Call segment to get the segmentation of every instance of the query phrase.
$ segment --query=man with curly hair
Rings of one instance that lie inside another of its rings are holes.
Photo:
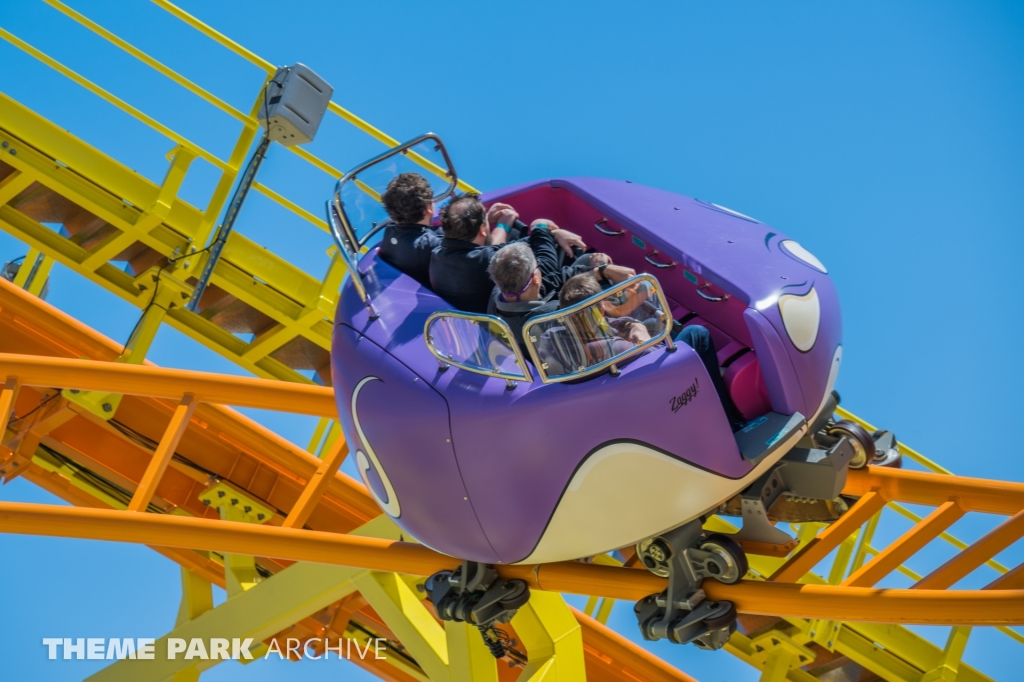
[[[429,268],[431,251],[441,243],[442,230],[431,226],[434,211],[433,192],[429,183],[421,174],[409,172],[400,174],[390,181],[382,197],[382,203],[392,221],[385,229],[380,249],[380,258],[424,285],[429,286]]]

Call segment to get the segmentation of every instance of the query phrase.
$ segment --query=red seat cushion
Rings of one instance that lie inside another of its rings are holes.
[[[726,386],[735,404],[745,419],[750,420],[767,413],[771,410],[770,400],[755,352],[751,351],[736,359],[727,369],[723,379]]]

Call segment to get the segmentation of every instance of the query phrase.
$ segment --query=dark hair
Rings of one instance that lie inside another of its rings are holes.
[[[465,194],[460,196],[453,197],[449,203],[441,209],[440,216],[441,224],[446,238],[467,241],[472,241],[477,235],[486,218],[486,211],[477,194]]]
[[[500,249],[491,260],[488,269],[491,280],[495,283],[500,291],[505,294],[512,294],[522,291],[528,284],[537,268],[537,261],[530,248],[524,243],[516,242],[507,245]]]
[[[602,291],[601,287],[596,278],[591,272],[586,272],[572,277],[564,284],[560,292],[559,298],[561,307],[568,307],[597,294]]]
[[[391,180],[382,196],[382,202],[389,216],[398,224],[414,224],[422,220],[433,199],[433,192],[429,183],[425,178],[417,173],[410,172],[401,174]]]

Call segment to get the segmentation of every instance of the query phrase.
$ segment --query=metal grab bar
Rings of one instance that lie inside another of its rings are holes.
[[[349,272],[352,283],[365,306],[369,315],[370,321],[375,320],[380,316],[370,300],[369,295],[358,269],[357,253],[348,248],[348,243],[340,229],[338,215],[331,200],[327,200],[326,205],[326,214],[331,233],[339,250],[340,255],[344,261]]]
[[[449,181],[448,187],[432,199],[438,203],[453,193],[458,185],[457,174],[441,138],[432,133],[426,133],[390,149],[359,165],[341,177],[336,183],[332,199],[342,232],[352,246],[352,250],[356,252],[367,243],[368,235],[361,240],[357,236],[354,228],[350,223],[344,209],[344,203],[341,199],[341,189],[345,183],[352,182],[370,196],[379,201],[380,196],[374,196],[375,192],[357,179],[358,175],[367,169],[395,155],[417,156],[414,151],[410,154],[410,149],[427,140],[434,140],[448,168],[445,174]]]
[[[671,268],[676,266],[676,262],[671,262],[667,264],[658,262],[652,259],[652,256],[659,253],[656,249],[650,253],[645,255],[645,260],[650,264],[658,268]]]
[[[726,300],[728,297],[728,293],[723,293],[723,295],[718,297],[707,294],[702,291],[702,289],[706,288],[710,285],[706,283],[696,288],[696,292],[704,299],[711,302],[718,302]]]
[[[603,219],[594,223],[594,228],[603,234],[610,236],[620,236],[625,234],[625,230],[614,231],[605,229],[600,225],[603,223],[607,223],[607,218],[603,218]]]
[[[562,320],[588,308],[598,302],[628,289],[641,282],[645,282],[650,286],[662,315],[667,317],[670,308],[658,281],[652,274],[641,273],[593,296],[563,309],[531,318],[523,327],[523,336],[528,352],[543,383],[557,383],[578,379],[598,373],[614,365],[621,366],[625,360],[640,354],[664,341],[668,352],[674,352],[675,346],[671,337],[672,324],[665,324],[660,333],[626,351],[587,367],[582,367],[574,372],[570,372],[552,377],[548,375],[547,366],[536,346],[541,335],[534,335],[534,330],[549,322]]]
[[[439,371],[444,371],[451,365],[470,372],[489,377],[504,379],[509,389],[514,389],[519,381],[530,383],[533,381],[533,375],[520,349],[516,339],[506,321],[493,315],[468,313],[454,310],[445,310],[432,313],[424,325],[423,338],[428,349],[441,365]],[[481,325],[493,325],[498,327],[500,336],[508,342],[505,346],[512,354],[521,373],[517,375],[494,368],[488,368],[459,361],[436,347],[431,332],[431,327],[436,320],[461,319]]]

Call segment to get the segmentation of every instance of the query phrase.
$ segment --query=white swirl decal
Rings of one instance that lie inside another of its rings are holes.
[[[401,507],[395,491],[386,473],[364,433],[357,412],[357,397],[363,386],[369,382],[375,380],[381,381],[378,377],[369,376],[360,381],[355,388],[352,395],[351,406],[352,419],[358,436],[365,451],[358,449],[356,453],[358,469],[362,478],[370,493],[381,508],[389,515],[394,518],[398,518],[401,514]],[[384,487],[387,497],[387,501],[382,500],[378,495],[371,484],[368,475],[371,468],[375,469]]]
[[[786,331],[794,346],[802,352],[808,352],[813,348],[819,329],[821,315],[820,304],[816,291],[813,286],[806,295],[785,294],[779,297],[778,306]]]
[[[813,268],[823,273],[827,274],[827,270],[820,260],[800,244],[793,240],[786,240],[780,243],[782,248],[791,255]]]

